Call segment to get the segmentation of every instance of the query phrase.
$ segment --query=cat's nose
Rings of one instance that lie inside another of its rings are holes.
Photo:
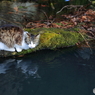
[[[37,46],[35,44],[31,44],[33,45],[29,44],[29,48],[35,48]]]

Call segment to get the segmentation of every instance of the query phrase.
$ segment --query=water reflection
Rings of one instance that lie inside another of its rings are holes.
[[[0,74],[5,74],[9,72],[11,72],[11,67],[15,68],[15,70],[19,70],[18,69],[22,72],[19,73],[25,74],[25,77],[32,76],[34,76],[34,78],[39,77],[37,73],[38,69],[38,68],[37,64],[33,63],[31,60],[31,59],[26,60],[28,59],[22,59],[16,60],[18,59],[9,59],[7,60],[6,60],[0,63]]]
[[[75,52],[76,57],[80,57],[84,59],[90,59],[90,58],[93,53],[91,49],[86,47],[81,47],[80,49],[79,47],[77,51],[76,49],[76,54]]]
[[[11,65],[13,65],[12,61],[13,62],[16,60],[14,59],[9,59],[7,60],[3,61],[5,62],[0,63],[0,74],[5,74],[7,70],[8,70]]]
[[[28,58],[27,60],[17,60],[17,63],[16,68],[19,69],[20,68],[22,73],[25,74],[26,77],[33,76],[33,78],[40,78],[40,77],[37,72],[38,70],[38,65],[37,64],[32,62],[32,60]]]

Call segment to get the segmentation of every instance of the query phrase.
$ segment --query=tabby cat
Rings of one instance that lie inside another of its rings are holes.
[[[36,35],[36,36],[31,34],[26,31],[23,31],[20,27],[12,25],[5,25],[1,27],[0,28],[0,50],[2,50],[14,52],[14,51],[21,52],[23,48],[24,49],[26,49],[24,50],[31,48],[35,48],[39,43],[40,34]]]

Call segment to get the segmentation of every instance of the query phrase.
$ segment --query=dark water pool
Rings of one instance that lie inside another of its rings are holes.
[[[93,54],[92,55],[89,49],[90,48],[85,48],[80,49],[75,49],[73,50],[69,49],[65,51],[64,50],[64,49],[54,51],[48,50],[39,51],[35,53],[33,53],[23,57],[24,58],[10,59],[0,59],[0,95],[95,95],[93,94],[93,90],[95,87],[95,50],[93,50]]]

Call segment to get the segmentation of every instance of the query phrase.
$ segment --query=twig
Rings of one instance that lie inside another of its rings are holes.
[[[82,35],[83,34],[78,31],[81,36],[82,36],[85,41],[85,42],[90,49],[92,55],[93,52],[88,42],[84,36]]]
[[[57,12],[56,13],[56,14],[60,13],[64,8],[72,9],[73,8],[83,7],[83,5],[67,5],[63,7]]]
[[[42,11],[45,16],[46,17],[48,22],[49,22],[49,19],[45,11],[44,11],[40,9],[40,11]]]
[[[45,11],[44,11],[40,9],[40,12],[41,10],[47,19],[47,21],[48,25],[54,22],[55,18],[50,22],[48,17]]]

